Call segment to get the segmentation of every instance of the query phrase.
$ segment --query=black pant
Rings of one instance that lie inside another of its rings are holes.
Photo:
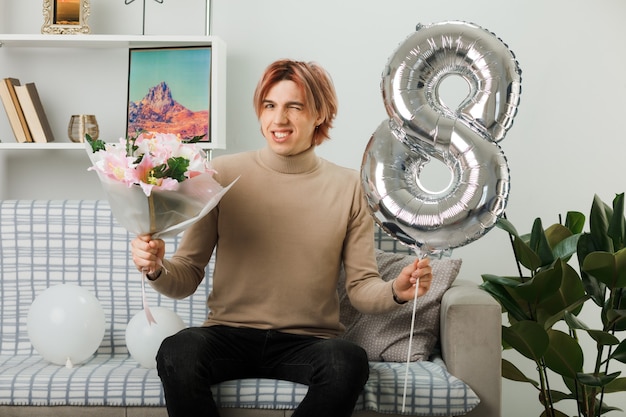
[[[285,380],[309,385],[306,396],[294,412],[293,417],[323,416],[328,417],[347,417],[351,415],[357,399],[368,377],[369,369],[366,354],[361,347],[341,339],[325,339],[266,330],[213,326],[186,329],[164,340],[157,355],[157,367],[164,389],[169,417],[219,416],[211,391],[211,386],[222,381],[255,377]]]

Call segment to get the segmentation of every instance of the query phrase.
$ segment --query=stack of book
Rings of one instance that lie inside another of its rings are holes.
[[[17,142],[33,142],[42,143],[54,141],[54,137],[47,118],[36,87],[34,83],[28,83],[22,86],[17,78],[4,78],[0,84],[0,97],[5,109],[12,129],[16,138]]]

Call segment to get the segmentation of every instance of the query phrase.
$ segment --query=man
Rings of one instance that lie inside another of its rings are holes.
[[[239,178],[215,209],[185,232],[178,250],[169,260],[164,258],[164,241],[141,235],[132,241],[133,260],[139,270],[147,271],[151,283],[156,290],[170,297],[183,298],[193,293],[204,277],[204,269],[214,251],[216,258],[212,291],[208,301],[210,313],[204,326],[184,330],[164,341],[157,355],[157,366],[164,388],[168,412],[171,417],[219,416],[210,387],[224,380],[258,377],[287,380],[309,385],[308,393],[292,416],[350,416],[360,392],[368,377],[367,356],[361,347],[336,337],[344,330],[339,321],[339,303],[336,288],[341,264],[345,268],[347,293],[353,305],[365,313],[383,312],[426,292],[432,279],[431,268],[427,259],[406,266],[396,280],[385,283],[378,274],[374,251],[374,224],[363,196],[358,173],[316,157],[315,148],[328,138],[337,109],[337,99],[331,79],[321,67],[313,63],[281,60],[270,65],[263,74],[254,94],[254,105],[267,146],[259,150],[216,158],[212,163],[217,172],[216,179],[225,185]]]

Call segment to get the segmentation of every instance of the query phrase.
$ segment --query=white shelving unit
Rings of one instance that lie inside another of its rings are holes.
[[[196,46],[220,44],[214,46],[221,47],[223,42],[218,38],[213,36],[169,36],[147,35],[97,35],[93,34],[81,35],[51,35],[29,34],[0,34],[0,40],[1,46],[14,47],[59,47],[82,48],[132,48],[155,47]]]
[[[211,143],[201,144],[206,149],[225,149],[226,127],[226,46],[220,38],[213,36],[107,35],[50,35],[28,34],[0,34],[0,78],[15,77],[23,83],[36,82],[56,140],[48,143],[16,143],[3,108],[0,112],[0,198],[14,198],[15,189],[24,190],[27,185],[14,185],[13,180],[18,178],[26,184],[28,180],[24,175],[36,177],[38,165],[60,164],[45,169],[55,171],[44,175],[60,176],[59,181],[67,181],[69,166],[64,166],[63,159],[68,159],[67,164],[78,164],[75,151],[84,151],[84,144],[70,142],[66,133],[70,114],[96,114],[100,130],[100,139],[107,141],[117,141],[125,132],[127,100],[128,51],[132,48],[211,46]],[[84,167],[80,165],[78,172],[82,172]],[[72,157],[64,151],[71,151]]]
[[[217,149],[225,147],[225,134],[226,70],[226,47],[222,40],[213,36],[150,36],[134,35],[130,36],[120,35],[76,35],[0,34],[0,48],[51,48],[76,49],[77,53],[82,49],[120,49],[126,51],[132,48],[177,47],[196,46],[211,46],[212,50],[211,77],[211,131],[212,143],[203,146],[207,148]],[[82,145],[69,142],[62,142],[43,144],[26,143],[24,144],[5,142],[0,142],[0,149],[83,149]],[[127,67],[127,62],[121,64]]]
[[[44,150],[63,150],[80,149],[84,149],[84,144],[80,143],[64,142],[36,143],[18,143],[2,142],[0,145],[0,150],[13,151],[21,151],[36,150],[40,151]]]

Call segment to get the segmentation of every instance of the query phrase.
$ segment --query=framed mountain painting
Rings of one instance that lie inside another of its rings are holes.
[[[193,47],[135,48],[129,49],[128,102],[127,123],[127,136],[135,136],[138,131],[148,131],[162,133],[175,133],[186,141],[203,141],[210,142],[211,107],[211,46],[197,46]]]

